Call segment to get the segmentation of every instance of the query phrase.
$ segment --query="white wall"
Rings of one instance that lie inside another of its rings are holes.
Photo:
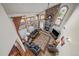
[[[65,5],[69,6],[68,7],[68,10],[60,26],[60,28],[61,30],[63,26],[67,21],[72,14],[75,9],[77,5],[76,3],[63,3],[60,7],[60,8]]]
[[[13,22],[10,20],[5,12],[5,11],[1,4],[0,5],[0,56],[3,55],[8,55],[12,47],[15,42],[16,39],[19,39],[19,37],[17,36],[15,28]]]
[[[11,4],[7,3],[2,3],[2,7],[3,6],[5,10],[9,17],[10,16],[25,16],[29,17],[37,14],[43,11],[48,8],[48,3],[18,3],[20,4],[16,3],[9,3]],[[50,3],[49,6],[50,7],[55,5],[59,3]]]
[[[59,55],[65,55],[63,56],[72,55],[78,55],[79,57],[79,4],[69,19],[65,26],[66,30],[65,28],[64,33],[65,38],[67,35],[69,37],[71,41],[67,44],[67,42],[62,48],[61,46],[62,49],[59,53]]]

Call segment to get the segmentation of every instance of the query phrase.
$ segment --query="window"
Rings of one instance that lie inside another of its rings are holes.
[[[22,29],[26,28],[26,23],[25,18],[21,18],[19,29],[19,30]]]
[[[68,10],[68,6],[62,6],[59,11],[58,10],[57,17],[55,23],[56,25],[60,25],[64,18],[64,17],[66,14]]]

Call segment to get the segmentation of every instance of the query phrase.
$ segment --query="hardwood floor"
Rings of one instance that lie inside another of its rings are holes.
[[[37,37],[33,39],[33,42],[38,45],[41,49],[41,50],[38,56],[53,56],[57,54],[51,53],[49,52],[47,48],[48,44],[53,44],[54,40],[54,38],[50,35],[51,34],[44,31],[40,31],[39,34],[38,36],[37,34]],[[14,46],[13,47],[9,55],[10,56],[35,56],[35,53],[34,55],[32,51],[30,51],[26,46],[26,52],[20,51]],[[19,47],[19,49],[20,49],[20,48]]]
[[[20,51],[14,46],[16,45],[14,45],[11,50],[9,54],[9,56],[21,56]]]

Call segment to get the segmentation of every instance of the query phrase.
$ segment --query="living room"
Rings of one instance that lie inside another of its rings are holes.
[[[77,13],[78,15],[77,11],[79,10],[79,5],[74,3],[75,4],[71,3],[47,3],[43,4],[45,3],[33,4],[34,3],[24,4],[20,3],[20,4],[11,3],[11,4],[6,3],[2,3],[1,6],[1,8],[4,10],[0,11],[1,12],[6,12],[3,14],[7,14],[4,16],[6,16],[8,21],[4,22],[11,23],[9,24],[8,25],[8,29],[9,27],[11,28],[10,31],[13,30],[12,33],[10,32],[9,31],[9,30],[5,28],[6,30],[5,32],[6,34],[6,31],[8,31],[7,34],[4,35],[6,36],[9,32],[12,38],[7,37],[3,39],[7,39],[6,38],[10,39],[13,38],[13,41],[9,40],[8,43],[9,48],[7,48],[6,53],[7,54],[3,53],[2,55],[17,56],[51,56],[68,55],[79,55],[79,53],[74,52],[76,53],[74,54],[75,53],[70,54],[66,52],[66,51],[70,51],[70,48],[75,47],[75,41],[70,39],[72,39],[72,37],[73,33],[74,35],[78,33],[76,32],[75,34],[75,29],[72,29],[75,27],[76,28],[78,28],[76,23],[78,22],[77,17],[79,16],[75,16]],[[2,43],[3,44],[5,45],[4,47],[5,48],[6,45],[7,43],[6,44]],[[4,48],[0,49],[4,51],[1,52],[5,51],[5,49],[4,50],[2,49]],[[73,36],[74,40],[75,38],[75,36]],[[73,41],[74,44],[72,44],[72,40]],[[76,41],[76,46],[78,44]],[[0,14],[2,16],[3,13]],[[71,20],[74,19],[77,19],[75,20]],[[4,28],[6,26],[5,24]],[[67,48],[65,47],[66,45],[67,47]],[[76,29],[76,31],[77,30],[79,29]],[[78,39],[77,36],[76,38]],[[64,49],[69,49],[67,50]],[[65,52],[63,51],[64,50],[65,50]],[[74,17],[73,19],[73,17],[74,15]],[[2,17],[1,19],[3,19]],[[8,19],[9,17],[9,21]],[[73,24],[74,26],[73,28]],[[72,36],[71,34],[72,32]],[[3,38],[2,36],[1,38]],[[2,40],[4,41],[6,40]],[[1,40],[0,44],[1,42],[2,42]],[[75,26],[74,24],[75,23]],[[15,28],[12,28],[13,27]],[[2,29],[3,31],[3,28]]]

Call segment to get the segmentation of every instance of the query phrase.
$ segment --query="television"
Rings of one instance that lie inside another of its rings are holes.
[[[57,39],[60,34],[57,30],[53,29],[52,31],[52,35],[55,40]]]

